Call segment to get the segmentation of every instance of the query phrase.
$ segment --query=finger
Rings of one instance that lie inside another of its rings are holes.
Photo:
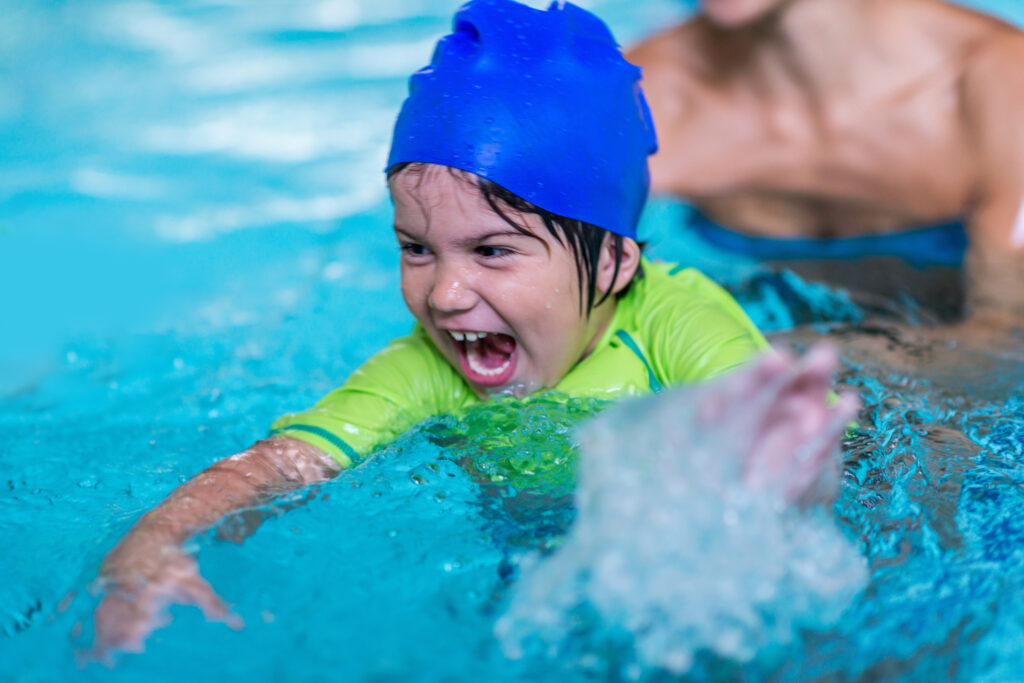
[[[837,349],[832,344],[817,344],[811,348],[804,358],[803,363],[804,367],[810,372],[823,374],[830,377],[837,367],[839,359],[839,354]]]
[[[714,425],[727,419],[731,438],[738,440],[736,447],[739,452],[749,452],[746,442],[755,438],[762,431],[766,416],[771,415],[773,406],[792,375],[793,359],[787,355],[770,353],[761,356],[753,364],[749,365],[707,385],[699,416],[704,425]]]
[[[196,605],[202,610],[207,620],[222,622],[236,630],[241,629],[244,625],[244,621],[236,614],[231,611],[221,597],[215,592],[207,581],[197,574],[181,582],[179,586],[180,596],[183,601]]]
[[[855,419],[861,408],[861,401],[859,395],[847,392],[839,394],[839,399],[832,408],[837,416],[837,419],[842,420],[844,424],[848,424]]]
[[[798,363],[794,365],[787,377],[782,394],[802,394],[809,397],[820,396],[823,400],[831,387],[836,365],[836,353],[829,347],[820,346],[815,348]]]
[[[748,364],[714,380],[709,384],[697,389],[706,392],[699,405],[699,417],[703,423],[714,423],[724,415],[734,410],[737,405],[748,402],[755,392],[759,392],[785,369],[792,362],[792,358],[786,352],[776,353],[769,352],[759,356]]]
[[[813,442],[808,444],[809,450],[802,456],[810,460],[801,464],[802,469],[797,471],[791,479],[792,484],[788,489],[787,498],[805,504],[824,502],[834,499],[838,488],[840,469],[840,441],[850,422],[851,418],[855,416],[860,404],[859,398],[851,394],[842,394],[835,406],[829,410],[828,418]]]

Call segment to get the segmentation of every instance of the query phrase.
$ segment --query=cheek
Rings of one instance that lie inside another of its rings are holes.
[[[414,271],[403,266],[401,272],[401,278],[400,287],[402,295],[406,305],[413,314],[419,317],[424,305],[425,295],[422,284],[422,278]]]
[[[575,264],[569,263],[563,270],[564,275],[555,282],[545,298],[545,307],[558,317],[566,329],[579,320],[581,312],[580,303],[580,297],[581,287],[574,269]]]
[[[582,338],[586,336],[586,323],[580,309],[579,287],[574,274],[568,277],[558,278],[546,291],[538,292],[539,296],[535,299],[539,318],[544,320],[545,333],[549,338],[558,340],[559,347],[552,355],[560,359],[568,355],[575,354]]]

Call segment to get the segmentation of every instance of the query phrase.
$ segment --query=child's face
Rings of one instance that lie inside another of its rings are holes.
[[[459,371],[479,397],[510,391],[520,396],[556,384],[588,352],[614,312],[614,297],[594,308],[588,320],[581,310],[575,261],[570,251],[551,236],[537,215],[520,215],[504,206],[507,215],[534,234],[522,235],[491,209],[469,175],[436,165],[424,165],[422,172],[403,171],[391,180],[396,235],[402,248],[401,267],[402,291],[406,304],[450,363]]]

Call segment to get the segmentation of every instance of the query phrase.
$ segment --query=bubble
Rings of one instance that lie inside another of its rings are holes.
[[[635,679],[655,670],[686,674],[702,652],[739,662],[750,662],[762,649],[788,644],[806,630],[827,628],[836,622],[866,581],[865,560],[836,527],[830,512],[820,507],[804,510],[780,504],[778,495],[753,492],[741,483],[738,464],[745,439],[725,415],[714,432],[698,421],[700,389],[664,393],[650,399],[621,404],[589,423],[577,436],[581,444],[576,520],[564,545],[552,556],[526,558],[508,610],[494,627],[507,655],[547,653],[579,642],[600,655],[611,647],[630,653],[622,671]]]

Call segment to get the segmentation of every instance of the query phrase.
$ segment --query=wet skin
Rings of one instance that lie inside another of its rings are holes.
[[[833,406],[827,405],[826,396],[832,385],[838,362],[836,349],[820,344],[801,359],[784,353],[768,354],[722,378],[709,387],[696,387],[691,391],[704,392],[698,405],[699,424],[728,433],[736,440],[744,482],[750,489],[774,491],[785,500],[801,504],[826,503],[833,500],[838,490],[840,440],[860,407],[860,400],[853,394],[841,394]]]
[[[789,2],[789,0],[703,0],[701,7],[703,15],[720,27],[741,27],[762,20],[771,13]]]
[[[573,253],[546,230],[539,216],[518,214],[506,206],[506,213],[531,234],[520,234],[489,206],[470,175],[441,166],[424,164],[401,171],[390,183],[394,203],[395,231],[401,250],[402,293],[408,307],[443,354],[481,398],[500,392],[520,395],[555,386],[592,348],[614,314],[614,295],[593,309],[587,317],[582,307]],[[605,291],[617,292],[628,283],[639,262],[639,248],[628,238],[624,245],[624,259],[614,283],[614,252],[608,239],[600,255],[596,279],[599,300]],[[473,346],[492,342],[471,342],[457,339],[466,334],[484,333],[501,341],[489,350],[496,375],[474,371]]]
[[[755,236],[825,238],[885,233],[964,217],[970,242],[965,270],[968,310],[995,325],[1018,325],[1024,318],[1024,125],[1024,35],[1018,29],[979,13],[938,0],[705,0],[694,19],[650,38],[629,51],[626,58],[644,68],[644,87],[659,134],[660,150],[652,159],[652,190],[687,197],[717,222]]]
[[[275,496],[337,475],[338,465],[313,446],[291,439],[279,437],[253,445],[248,451],[220,461],[178,488],[159,506],[142,517],[105,559],[100,573],[104,597],[95,614],[95,644],[90,656],[112,662],[115,651],[143,651],[148,634],[168,621],[167,607],[175,602],[199,606],[207,617],[240,629],[242,623],[201,576],[196,561],[181,547],[189,538],[239,510],[261,505]],[[842,430],[857,410],[858,400],[843,396],[838,405],[828,409],[824,400],[835,368],[835,352],[817,349],[800,361],[784,355],[767,355],[759,361],[713,381],[672,392],[694,392],[698,397],[698,428],[722,432],[739,440],[732,456],[741,458],[741,475],[746,485],[801,505],[832,500],[837,490],[837,452]]]
[[[569,252],[534,219],[509,212],[534,236],[519,234],[489,207],[464,174],[430,166],[418,175],[404,171],[392,180],[396,230],[402,250],[402,290],[408,306],[444,354],[483,398],[496,391],[526,391],[554,385],[588,352],[613,313],[614,297],[594,309],[588,318],[581,310],[575,265]],[[295,439],[278,437],[257,443],[243,453],[221,460],[177,488],[165,501],[143,516],[103,561],[100,584],[105,596],[95,614],[96,638],[92,656],[108,660],[118,650],[141,651],[150,632],[167,621],[167,605],[181,603],[198,605],[208,617],[239,628],[242,624],[200,574],[198,565],[182,546],[188,539],[236,512],[265,504],[274,497],[336,476],[340,466],[317,448]],[[706,429],[731,429],[718,407],[750,403],[745,420],[760,438],[742,454],[745,481],[754,488],[773,488],[794,502],[826,497],[836,482],[828,454],[834,452],[843,419],[820,401],[830,381],[831,364],[811,358],[804,365],[783,357],[769,357],[750,370],[695,387],[706,401]],[[499,368],[510,357],[507,376],[477,376],[467,359],[468,335],[482,332],[511,339],[495,343]],[[599,291],[615,291],[627,282],[639,260],[639,250],[627,239],[620,277],[615,278],[611,247],[602,247],[595,280]]]
[[[194,535],[215,525],[231,513],[264,504],[278,495],[333,477],[338,471],[338,465],[319,449],[298,440],[279,437],[257,443],[244,452],[221,460],[180,486],[158,506],[140,518],[128,533],[104,558],[97,587],[103,589],[103,598],[94,614],[95,642],[88,656],[111,663],[116,651],[143,652],[146,638],[152,631],[168,622],[167,607],[172,604],[190,604],[199,607],[210,621],[223,621],[235,629],[243,627],[241,619],[233,613],[200,574],[197,561],[183,549],[183,544]]]
[[[514,340],[512,371],[497,384],[485,376],[469,383],[483,398],[496,391],[511,390],[522,393],[554,385],[588,351],[614,312],[614,295],[586,316],[581,309],[574,261],[565,247],[557,243],[535,217],[524,217],[508,212],[538,237],[521,236],[492,211],[465,177],[442,167],[429,167],[420,175],[403,171],[393,182],[397,234],[402,248],[402,289],[406,302],[453,366],[472,376],[472,368],[466,368],[466,339],[458,343],[450,332],[503,334]],[[179,487],[155,509],[144,515],[103,561],[100,584],[105,595],[95,614],[95,643],[90,655],[109,661],[115,651],[141,651],[150,632],[167,622],[167,607],[173,603],[196,604],[210,620],[221,620],[238,629],[242,624],[200,574],[198,564],[181,546],[193,535],[219,523],[228,514],[265,503],[273,497],[336,476],[339,465],[314,446],[293,439],[276,437],[217,463]],[[602,250],[596,276],[598,292],[623,288],[639,263],[639,248],[627,239],[620,271],[615,278],[611,247]]]

